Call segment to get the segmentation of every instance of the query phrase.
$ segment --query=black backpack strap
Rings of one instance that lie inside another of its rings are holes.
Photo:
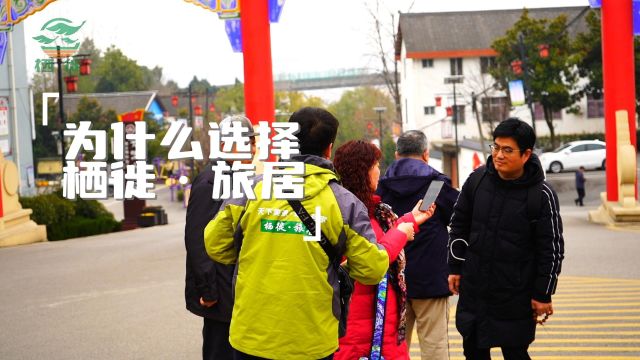
[[[478,188],[483,179],[485,178],[486,174],[486,167],[482,166],[470,174],[469,179],[469,186],[471,186],[472,192],[472,201],[475,202],[475,196]]]
[[[316,225],[315,221],[309,214],[299,200],[293,200],[289,199],[288,201],[290,205],[294,210],[298,216],[309,232],[314,234]],[[325,252],[333,266],[338,266],[340,262],[340,255],[336,249],[321,230],[321,239],[319,243],[322,248]]]

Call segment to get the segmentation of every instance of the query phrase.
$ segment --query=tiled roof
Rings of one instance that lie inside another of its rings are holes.
[[[70,115],[76,112],[80,99],[87,97],[91,99],[96,99],[104,111],[113,110],[118,114],[129,112],[139,109],[147,110],[154,99],[159,101],[161,107],[166,108],[166,105],[161,102],[159,98],[156,98],[156,91],[141,91],[137,92],[127,92],[105,93],[71,94],[65,94],[63,100],[66,113]]]
[[[498,10],[455,12],[427,13],[407,13],[400,16],[398,41],[396,45],[396,55],[400,54],[400,44],[404,41],[408,57],[420,58],[437,57],[437,54],[455,51],[462,54],[467,53],[474,56],[481,56],[478,51],[474,52],[469,50],[489,50],[492,43],[496,38],[504,36],[506,32],[520,18],[523,9],[514,9],[512,10]],[[529,9],[529,15],[533,18],[554,18],[561,14],[566,14],[568,23],[586,7],[557,7],[555,8],[539,8]],[[570,34],[586,31],[586,24],[583,17],[568,29]]]

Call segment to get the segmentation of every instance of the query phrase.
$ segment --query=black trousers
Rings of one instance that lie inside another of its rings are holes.
[[[233,349],[229,342],[229,330],[230,324],[225,322],[204,318],[204,322],[202,334],[203,334],[203,343],[202,352],[203,360],[233,360]]]
[[[269,360],[263,358],[257,357],[243,353],[237,350],[234,350],[234,359],[237,360]],[[333,358],[333,354],[331,355],[319,360],[332,360]]]
[[[490,350],[489,348],[481,349],[477,347],[477,343],[473,337],[465,338],[463,340],[463,346],[465,358],[468,360],[491,360]],[[501,347],[504,360],[532,360],[528,354],[528,349],[529,345],[518,347]]]
[[[583,199],[585,196],[585,189],[583,188],[579,188],[577,189],[578,197],[576,200],[576,204],[582,206],[583,206]]]

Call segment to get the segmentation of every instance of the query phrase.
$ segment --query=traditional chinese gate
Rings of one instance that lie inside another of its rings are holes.
[[[244,77],[245,109],[246,115],[255,125],[260,121],[267,121],[271,124],[275,117],[274,89],[273,84],[270,34],[269,11],[269,0],[248,0],[242,2],[241,30],[242,36],[242,47],[244,62]],[[13,25],[18,23],[34,13],[42,10],[56,0],[0,0],[0,31],[7,30]],[[221,8],[220,3],[235,3],[239,9],[240,0],[231,1],[213,0],[182,0],[194,4],[208,10],[217,11]]]

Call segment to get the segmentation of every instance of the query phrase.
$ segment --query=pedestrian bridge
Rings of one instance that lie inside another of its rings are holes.
[[[296,91],[326,89],[366,86],[377,86],[386,84],[382,73],[373,71],[366,69],[341,69],[322,72],[315,72],[288,74],[280,74],[275,76],[275,87],[276,91]]]

